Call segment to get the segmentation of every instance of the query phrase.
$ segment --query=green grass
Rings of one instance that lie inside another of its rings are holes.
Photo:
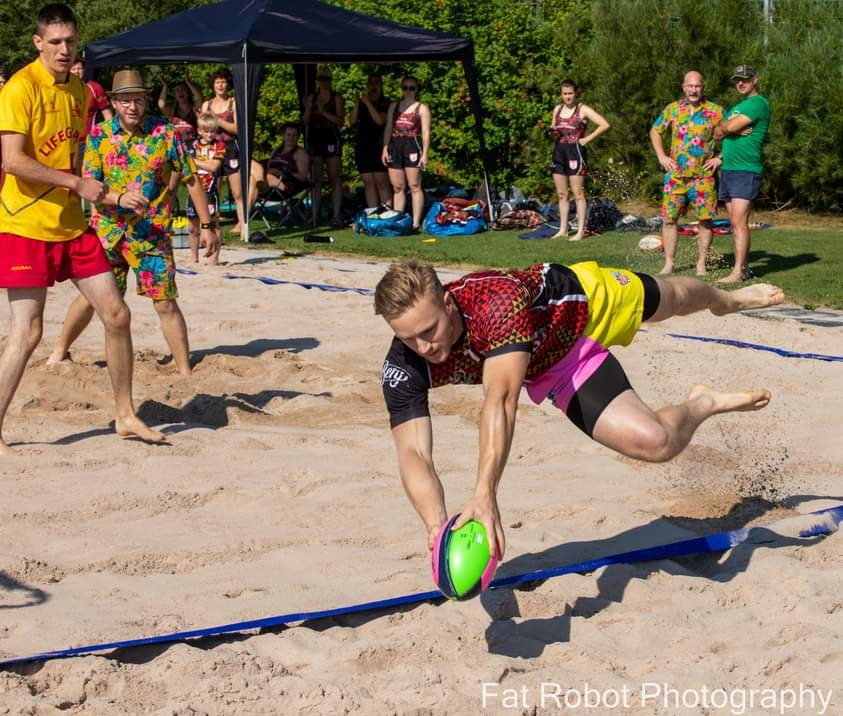
[[[422,243],[427,235],[394,238],[355,236],[350,228],[339,230],[320,227],[316,233],[333,236],[334,244],[306,244],[302,238],[312,230],[302,228],[274,230],[268,234],[278,247],[294,253],[342,253],[393,258],[420,258],[432,263],[476,267],[523,267],[533,263],[551,261],[567,264],[593,259],[606,266],[625,267],[644,273],[655,273],[661,268],[662,254],[645,254],[637,248],[639,233],[611,232],[576,243],[557,240],[520,240],[515,232],[489,231],[478,235],[459,237],[438,237],[435,243]],[[775,228],[753,232],[749,264],[755,281],[769,282],[783,287],[788,301],[811,308],[822,306],[843,309],[843,232],[830,229],[780,229]],[[707,281],[713,281],[728,274],[733,262],[731,236],[715,236]],[[693,275],[696,252],[695,238],[681,236],[677,256],[678,275]],[[250,227],[254,231],[264,228],[259,222]]]

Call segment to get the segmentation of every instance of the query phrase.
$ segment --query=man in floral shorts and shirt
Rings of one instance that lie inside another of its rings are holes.
[[[697,275],[706,275],[706,255],[712,239],[711,222],[717,211],[714,171],[722,161],[714,156],[714,129],[722,120],[724,112],[722,107],[704,98],[704,79],[700,72],[690,71],[685,75],[682,85],[685,97],[668,105],[654,122],[650,131],[650,137],[660,164],[665,169],[662,206],[664,254],[665,258],[661,274],[673,273],[677,239],[677,220],[692,204],[699,221]],[[669,129],[673,133],[669,157],[664,151],[662,136]]]
[[[185,183],[200,220],[201,237],[207,248],[206,257],[218,251],[219,241],[208,208],[206,194],[196,174],[196,166],[183,144],[174,126],[161,117],[145,116],[148,92],[138,71],[122,70],[115,73],[110,94],[116,117],[94,126],[88,136],[82,175],[103,182],[107,188],[105,196],[96,203],[91,222],[108,257],[119,289],[125,293],[129,270],[136,276],[138,294],[152,299],[177,370],[185,376],[191,372],[186,324],[176,301],[175,266],[170,238],[169,180],[172,172],[178,172]],[[69,308],[60,338],[52,358],[59,361],[65,358],[70,345],[89,323],[93,312],[83,297],[79,297]]]

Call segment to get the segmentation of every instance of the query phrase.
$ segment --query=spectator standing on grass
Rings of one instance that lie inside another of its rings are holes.
[[[383,136],[390,103],[383,95],[383,84],[381,75],[372,74],[368,78],[366,91],[359,96],[355,102],[350,118],[350,125],[357,125],[357,136],[355,152],[356,164],[364,185],[367,207],[375,207],[380,204],[391,205],[392,197],[388,173],[382,159]]]
[[[388,169],[393,191],[393,209],[402,213],[406,206],[406,187],[410,189],[412,206],[413,228],[418,231],[421,225],[424,202],[422,183],[422,173],[427,168],[430,140],[431,114],[429,108],[418,100],[419,82],[414,76],[405,76],[402,80],[402,98],[392,103],[388,109],[382,149],[382,162]]]
[[[584,190],[585,177],[588,172],[586,145],[610,128],[609,122],[596,111],[578,101],[578,88],[574,80],[566,79],[561,83],[560,92],[561,102],[554,108],[550,130],[555,134],[556,142],[551,163],[551,169],[557,193],[560,218],[560,228],[553,238],[566,238],[568,233],[569,200],[568,195],[570,189],[575,201],[578,223],[577,232],[569,241],[577,241],[583,239],[587,221],[587,201]],[[589,135],[584,134],[590,120],[597,126]]]
[[[210,113],[202,113],[197,120],[197,129],[198,137],[188,146],[197,168],[197,174],[207,198],[208,212],[211,218],[212,230],[216,236],[216,250],[208,257],[210,265],[218,265],[220,252],[219,201],[218,183],[219,179],[219,171],[225,158],[225,145],[216,136],[218,125],[216,117]],[[189,234],[190,260],[195,263],[199,261],[200,233],[200,216],[191,196],[188,196],[187,215],[189,222]],[[179,173],[173,172],[173,176],[179,178]]]
[[[660,164],[665,171],[661,212],[663,221],[662,236],[664,247],[664,264],[659,274],[673,273],[677,241],[677,220],[692,206],[699,223],[696,275],[706,275],[706,256],[712,240],[712,220],[718,211],[714,172],[722,162],[715,154],[715,129],[723,117],[723,107],[704,98],[704,78],[698,71],[688,71],[684,77],[682,87],[685,98],[670,103],[655,120],[650,130],[650,139]],[[662,135],[668,131],[672,132],[669,155],[664,151]]]
[[[739,65],[733,73],[732,79],[741,98],[739,102],[727,112],[725,120],[719,125],[715,133],[715,138],[722,139],[722,165],[718,198],[726,204],[732,231],[735,260],[735,265],[729,275],[719,280],[723,283],[737,283],[749,278],[748,260],[750,247],[749,218],[753,203],[759,193],[763,174],[762,149],[769,127],[771,115],[769,101],[757,92],[758,78],[754,68],[748,65]]]
[[[201,112],[209,112],[215,115],[219,126],[216,137],[226,145],[226,157],[223,163],[221,172],[224,179],[228,181],[239,224],[232,230],[241,234],[241,240],[245,240],[244,218],[242,208],[242,190],[239,169],[240,158],[239,153],[237,116],[235,99],[229,95],[232,85],[231,73],[226,69],[220,69],[211,76],[211,84],[214,96],[202,103]]]
[[[332,214],[331,225],[337,227],[342,226],[341,215],[342,192],[341,175],[342,141],[340,130],[344,123],[344,104],[342,95],[332,89],[332,72],[327,66],[320,66],[317,72],[317,91],[305,98],[302,122],[306,129],[306,142],[310,157],[313,188],[312,195],[314,224],[318,223],[320,216],[323,173],[326,169],[332,192]]]
[[[158,107],[162,115],[174,126],[185,146],[190,146],[197,136],[197,109],[201,109],[203,99],[201,91],[197,85],[191,81],[187,68],[185,72],[184,81],[178,83],[173,86],[173,104],[168,103],[168,85],[162,78],[162,86],[157,102]]]

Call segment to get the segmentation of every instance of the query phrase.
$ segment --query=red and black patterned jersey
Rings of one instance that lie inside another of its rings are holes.
[[[494,271],[469,274],[445,286],[459,308],[465,324],[465,331],[452,349],[447,360],[439,364],[429,363],[395,337],[383,364],[382,385],[392,428],[413,418],[429,416],[427,393],[429,389],[447,384],[473,384],[482,382],[483,361],[487,358],[510,351],[524,351],[532,353],[525,379],[534,380],[564,357],[583,333],[588,320],[588,300],[576,274],[567,267],[557,264],[539,264],[524,270]]]

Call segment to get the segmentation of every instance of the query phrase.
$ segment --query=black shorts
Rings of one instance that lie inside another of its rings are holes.
[[[609,404],[619,395],[632,387],[619,361],[609,352],[601,365],[577,390],[567,407],[566,416],[589,437],[593,437],[594,428],[598,419]],[[658,308],[661,297],[657,282],[652,276],[636,273],[643,283],[644,293],[644,301],[641,321],[645,321],[653,316]]]
[[[417,137],[395,137],[389,142],[387,167],[391,169],[416,168],[420,165],[422,154],[422,148]]]
[[[586,148],[578,143],[570,143],[558,142],[555,146],[551,163],[551,170],[553,174],[559,174],[567,176],[585,176],[587,173],[587,153]]]
[[[237,140],[233,140],[226,143],[226,153],[222,164],[221,171],[222,175],[226,177],[230,176],[239,172],[239,146]]]
[[[206,193],[209,212],[212,218],[218,214],[219,198],[217,186],[217,182],[215,181],[208,192]],[[198,218],[195,207],[189,194],[187,198],[186,213],[187,217],[191,219]]]
[[[358,171],[361,175],[369,173],[386,173],[387,169],[382,160],[382,145],[379,141],[377,144],[369,145],[357,145],[355,149],[355,158]]]
[[[311,158],[321,158],[325,159],[329,158],[340,157],[342,149],[342,141],[337,130],[329,128],[313,128],[311,127],[308,132],[307,143],[308,152]]]

